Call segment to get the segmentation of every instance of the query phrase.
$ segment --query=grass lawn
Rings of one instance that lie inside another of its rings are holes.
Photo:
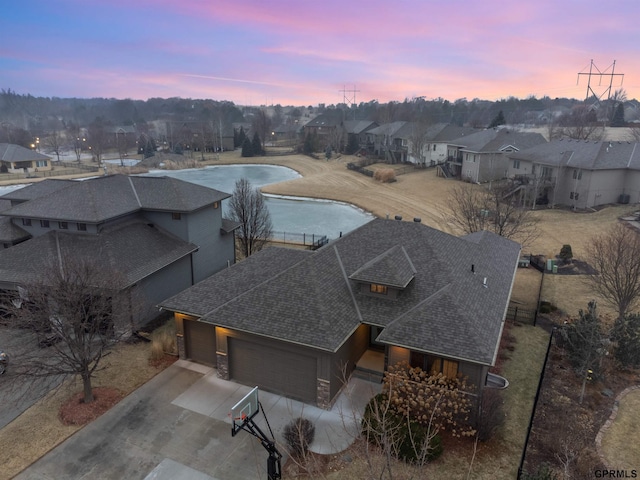
[[[640,459],[640,417],[638,413],[640,410],[640,390],[632,390],[621,399],[619,405],[617,415],[610,426],[603,435],[602,440],[602,452],[608,464],[613,468],[630,470],[638,467],[638,459]]]

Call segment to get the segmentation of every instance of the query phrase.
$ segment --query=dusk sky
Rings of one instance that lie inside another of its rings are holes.
[[[451,101],[461,98],[494,100],[509,97],[546,96],[584,99],[587,89],[587,77],[577,75],[588,72],[592,60],[601,73],[611,73],[615,61],[615,73],[624,75],[613,80],[612,92],[623,87],[629,99],[640,98],[640,0],[510,0],[366,0],[126,0],[17,0],[3,2],[0,18],[0,88],[45,97],[103,97],[145,99],[153,97],[206,98],[231,101],[240,105],[298,105],[337,104],[346,96],[359,102],[441,97]],[[595,76],[591,83],[598,96],[610,85],[607,77],[601,84]]]

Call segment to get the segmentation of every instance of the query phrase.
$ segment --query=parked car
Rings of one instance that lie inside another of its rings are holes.
[[[0,351],[0,375],[5,373],[6,371],[7,366],[8,362],[8,358],[9,358],[7,353],[1,350]]]

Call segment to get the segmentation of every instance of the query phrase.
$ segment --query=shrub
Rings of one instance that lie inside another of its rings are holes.
[[[414,421],[407,422],[407,418],[393,412],[390,408],[387,397],[381,393],[372,398],[366,406],[362,422],[362,433],[370,443],[409,463],[422,463],[432,461],[438,458],[444,452],[440,435],[433,435],[427,448],[426,445],[429,433],[426,428]]]
[[[535,472],[529,473],[525,472],[522,476],[522,480],[558,480],[558,476],[551,470],[548,464],[544,463],[539,466]]]
[[[501,394],[499,390],[489,388],[485,388],[481,396],[478,417],[476,423],[477,434],[479,441],[484,442],[492,439],[498,429],[504,422],[505,415],[504,412],[504,402]]]
[[[383,183],[390,183],[396,181],[395,175],[395,171],[392,169],[379,169],[375,171],[373,176],[375,180],[379,181]]]
[[[315,427],[310,420],[300,417],[293,420],[283,428],[283,436],[289,448],[291,455],[296,457],[300,457],[307,453],[309,445],[313,442],[315,434]]]
[[[541,301],[540,304],[539,312],[543,314],[547,314],[553,312],[557,310],[557,306],[554,305],[547,301]]]
[[[151,335],[151,360],[158,360],[163,357],[165,353],[176,355],[177,353],[177,346],[175,324],[173,320],[169,320],[163,325],[154,330]]]
[[[571,263],[572,258],[573,258],[571,245],[566,244],[564,245],[563,245],[558,256],[562,260],[564,264],[568,264]]]

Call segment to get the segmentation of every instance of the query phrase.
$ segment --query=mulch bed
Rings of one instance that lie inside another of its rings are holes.
[[[594,275],[598,272],[586,262],[580,260],[574,259],[568,264],[563,264],[561,259],[557,259],[557,275]]]
[[[66,403],[61,406],[59,414],[60,419],[64,425],[84,425],[94,420],[104,413],[121,400],[125,396],[122,392],[114,388],[102,387],[93,388],[94,401],[87,404],[83,401],[84,396],[83,391],[72,396]]]
[[[574,478],[591,478],[595,469],[604,468],[596,452],[595,440],[598,432],[611,413],[617,395],[627,387],[638,383],[639,375],[637,371],[619,369],[611,356],[603,357],[602,373],[599,378],[587,383],[583,403],[579,403],[582,381],[576,374],[570,363],[566,352],[554,342],[551,348],[541,392],[536,410],[531,436],[526,455],[526,469],[531,473],[544,462],[559,472],[564,470],[564,462]]]

